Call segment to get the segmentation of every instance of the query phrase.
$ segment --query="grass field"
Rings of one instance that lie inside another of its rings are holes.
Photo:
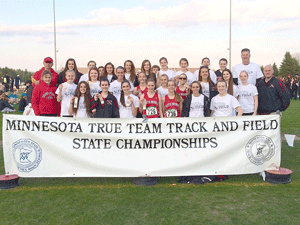
[[[281,126],[282,133],[294,134],[298,135],[294,148],[289,147],[283,139],[282,150],[282,161],[281,166],[293,170],[292,183],[284,185],[272,185],[266,182],[257,174],[249,175],[231,176],[229,180],[223,182],[211,183],[203,185],[185,184],[176,184],[176,177],[160,178],[157,186],[147,187],[133,186],[131,178],[65,178],[37,179],[19,178],[20,187],[10,190],[0,190],[0,205],[1,213],[0,224],[141,224],[290,224],[300,224],[300,165],[300,122],[299,118],[300,102],[292,100],[290,107],[283,114]],[[0,174],[4,174],[3,154],[1,145],[0,162]],[[2,124],[2,114],[0,118]]]

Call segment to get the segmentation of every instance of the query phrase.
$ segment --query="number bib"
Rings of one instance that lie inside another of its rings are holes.
[[[177,109],[168,109],[166,112],[166,117],[169,118],[173,118],[178,116],[177,113]]]
[[[148,116],[157,115],[157,108],[154,106],[150,106],[152,107],[147,107],[146,110],[146,115]]]

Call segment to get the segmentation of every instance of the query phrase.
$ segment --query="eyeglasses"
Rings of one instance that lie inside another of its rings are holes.
[[[180,80],[187,80],[187,78],[183,77],[179,77]]]

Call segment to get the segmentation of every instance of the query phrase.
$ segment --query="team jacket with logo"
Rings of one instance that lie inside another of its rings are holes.
[[[58,114],[59,110],[59,105],[57,101],[57,97],[55,93],[56,89],[57,89],[52,82],[49,86],[43,81],[40,81],[40,82],[33,90],[31,101],[33,110],[34,110],[35,115],[39,116],[41,114]]]

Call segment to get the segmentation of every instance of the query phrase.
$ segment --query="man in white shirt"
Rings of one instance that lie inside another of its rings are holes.
[[[217,81],[217,77],[213,70],[209,69],[209,72],[211,81],[215,83],[216,85]],[[209,67],[210,65],[210,59],[207,57],[206,57],[202,59],[202,63],[201,66],[205,66]],[[196,70],[194,73],[198,80],[199,73],[199,70]]]
[[[239,76],[242,71],[246,71],[248,74],[248,83],[255,85],[256,85],[256,81],[264,76],[261,70],[259,65],[250,61],[250,56],[251,58],[250,51],[248,48],[245,48],[241,50],[241,53],[242,63],[239,64],[235,66],[234,67],[232,72],[234,83],[240,85],[241,83]]]

